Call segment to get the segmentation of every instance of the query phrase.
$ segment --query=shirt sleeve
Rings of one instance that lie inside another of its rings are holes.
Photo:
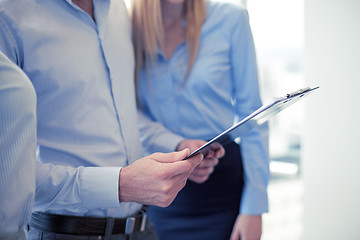
[[[35,197],[34,210],[41,210],[45,209],[50,210],[71,209],[71,211],[76,211],[83,212],[91,209],[100,208],[106,208],[119,207],[118,190],[120,167],[80,167],[76,168],[68,166],[42,163],[41,159],[37,159],[36,166],[36,192]],[[0,13],[0,48],[8,57],[11,60],[21,67],[23,64],[23,52],[21,38],[15,36],[17,32],[16,28],[10,28],[4,16]]]
[[[164,127],[161,123],[153,121],[149,118],[140,110],[138,110],[138,117],[141,140],[143,146],[147,153],[160,152],[171,152],[175,150],[180,141],[184,140],[184,138],[180,136],[173,133]]]
[[[120,167],[80,167],[76,168],[65,166],[41,163],[42,162],[37,161],[36,170],[36,186],[35,203],[34,210],[41,210],[43,209],[52,210],[71,209],[71,211],[77,211],[81,212],[92,209],[101,208],[111,208],[119,207],[118,190]]]
[[[234,25],[232,32],[231,43],[232,48],[231,52],[233,79],[235,106],[238,116],[241,119],[257,109],[262,105],[259,92],[257,68],[255,51],[247,10],[241,9],[235,20],[237,20]],[[240,209],[241,214],[257,215],[268,211],[268,205],[267,188],[269,177],[268,137],[268,126],[265,122],[264,124],[251,130],[241,137],[240,145],[243,162],[245,182]]]
[[[1,191],[0,196],[0,239],[20,239],[21,231],[26,225],[30,218],[34,200],[35,190],[35,161],[36,139],[36,97],[34,89],[29,80],[24,73],[6,58],[0,50],[0,187]]]

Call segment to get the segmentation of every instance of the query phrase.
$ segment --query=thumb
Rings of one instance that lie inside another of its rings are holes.
[[[155,153],[151,155],[151,158],[159,162],[164,163],[170,163],[179,161],[183,160],[190,154],[190,150],[187,148],[181,151],[168,153]]]
[[[193,156],[192,157],[185,160],[186,161],[190,162],[193,167],[194,168],[199,165],[204,158],[204,155],[200,153],[201,154],[197,154]]]

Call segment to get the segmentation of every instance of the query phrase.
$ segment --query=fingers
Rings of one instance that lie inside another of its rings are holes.
[[[219,160],[216,158],[205,158],[193,171],[190,176],[189,179],[197,183],[202,183],[206,181],[214,171],[214,167],[218,164]]]
[[[199,165],[203,159],[203,154],[198,154],[188,159],[184,160],[190,153],[189,149],[185,149],[179,152],[174,152],[165,154],[163,153],[156,153],[149,156],[150,159],[159,163],[162,163],[163,165],[160,165],[158,173],[164,179],[166,179],[183,174],[187,174],[188,177],[195,167]],[[163,163],[170,163],[166,164]]]
[[[214,170],[214,166],[206,167],[201,167],[197,166],[191,174],[189,178],[191,180],[197,183],[202,183],[206,181],[210,176],[213,172]]]
[[[194,151],[206,143],[205,141],[196,139],[185,139],[179,143],[176,149],[177,151],[182,150],[187,148],[192,152]],[[209,146],[204,149],[205,150],[208,152],[202,152],[207,156],[205,157],[216,158],[220,158],[224,156],[225,152],[224,148],[223,147],[220,143],[216,142],[213,143]]]
[[[201,162],[196,168],[196,169],[201,168],[206,168],[215,167],[219,162],[218,158],[211,158],[207,157],[205,158],[201,161]]]
[[[233,231],[231,235],[230,240],[240,240],[241,238],[240,237],[240,233],[236,231]]]
[[[119,200],[126,202],[138,202],[144,204],[165,207],[171,203],[178,193],[185,185],[188,178],[194,169],[203,159],[203,155],[199,154],[186,160],[182,160],[190,154],[189,149],[182,150],[184,151],[165,154],[161,153],[157,153],[143,158],[126,167],[122,168],[119,175]]]
[[[206,158],[220,158],[224,156],[225,152],[225,150],[221,144],[217,142],[214,142],[202,150],[203,151]]]
[[[201,178],[208,179],[214,170],[214,168],[205,168],[201,169],[196,169],[191,173],[191,177]]]
[[[195,167],[199,165],[203,158],[203,154],[198,154],[188,159],[182,160],[189,154],[189,150],[186,149],[180,152],[164,154],[159,154],[161,153],[151,155],[151,160],[155,160],[160,164],[158,168],[157,174],[160,181],[164,181],[176,177],[177,181],[179,182],[188,178],[194,169]]]
[[[199,161],[203,158],[202,153],[189,159],[172,163],[170,167],[171,169],[168,174],[170,178],[166,179],[162,179],[160,180],[168,183],[162,188],[161,192],[162,200],[155,204],[154,205],[161,207],[168,207],[175,198],[177,194],[186,184],[187,180],[192,173],[194,169],[197,165]],[[202,177],[193,177],[200,179],[197,181],[202,181]],[[176,168],[176,174],[172,171]]]
[[[187,178],[188,178],[187,174],[181,174],[171,179],[166,181],[167,183],[168,184],[163,184],[163,186],[160,190],[157,197],[157,202],[153,202],[152,205],[155,205],[161,207],[166,207],[170,205],[175,198],[177,194],[186,184]]]
[[[213,157],[216,158],[220,158],[224,156],[225,152],[225,150],[221,144],[217,142],[213,142],[215,143],[212,143],[209,147],[213,153],[214,154]]]
[[[151,158],[153,160],[163,163],[171,163],[179,161],[181,161],[187,157],[190,153],[190,150],[186,148],[178,152],[166,153],[155,153],[150,155],[149,158]]]
[[[260,240],[261,236],[261,226],[262,224],[261,215],[238,215],[237,219],[234,224],[232,234],[230,239],[233,240],[239,240],[240,238],[246,240]]]
[[[173,163],[172,170],[171,174],[174,176],[185,173],[190,175],[190,174],[194,169],[194,168],[200,164],[203,159],[203,155],[202,154],[198,154],[186,160],[185,160],[174,162]]]
[[[206,143],[205,141],[196,139],[185,139],[180,142],[176,148],[177,151],[182,150],[186,148],[189,148],[191,152],[197,149],[202,146],[202,145]]]
[[[189,181],[190,180],[196,183],[200,184],[205,182],[210,177],[208,176],[198,176],[192,175],[189,177]]]

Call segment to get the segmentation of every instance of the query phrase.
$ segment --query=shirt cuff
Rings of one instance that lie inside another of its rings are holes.
[[[265,190],[261,190],[253,188],[245,188],[242,194],[242,198],[240,208],[240,214],[251,215],[260,215],[264,213],[268,212],[268,198],[267,191]]]
[[[85,206],[90,209],[99,208],[114,208],[119,207],[119,199],[118,190],[120,167],[86,167],[83,172],[81,182],[82,200]]]

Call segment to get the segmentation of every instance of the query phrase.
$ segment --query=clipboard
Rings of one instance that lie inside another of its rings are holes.
[[[315,87],[313,88],[307,87],[288,94],[282,97],[276,98],[268,104],[262,106],[246,117],[207,142],[203,145],[190,154],[185,160],[201,152],[205,157],[209,151],[209,147],[212,143],[217,142],[224,146],[231,141],[229,133],[236,129],[239,133],[239,137],[244,134],[253,128],[262,124],[280,112],[284,109],[291,105],[318,89],[320,87]]]

